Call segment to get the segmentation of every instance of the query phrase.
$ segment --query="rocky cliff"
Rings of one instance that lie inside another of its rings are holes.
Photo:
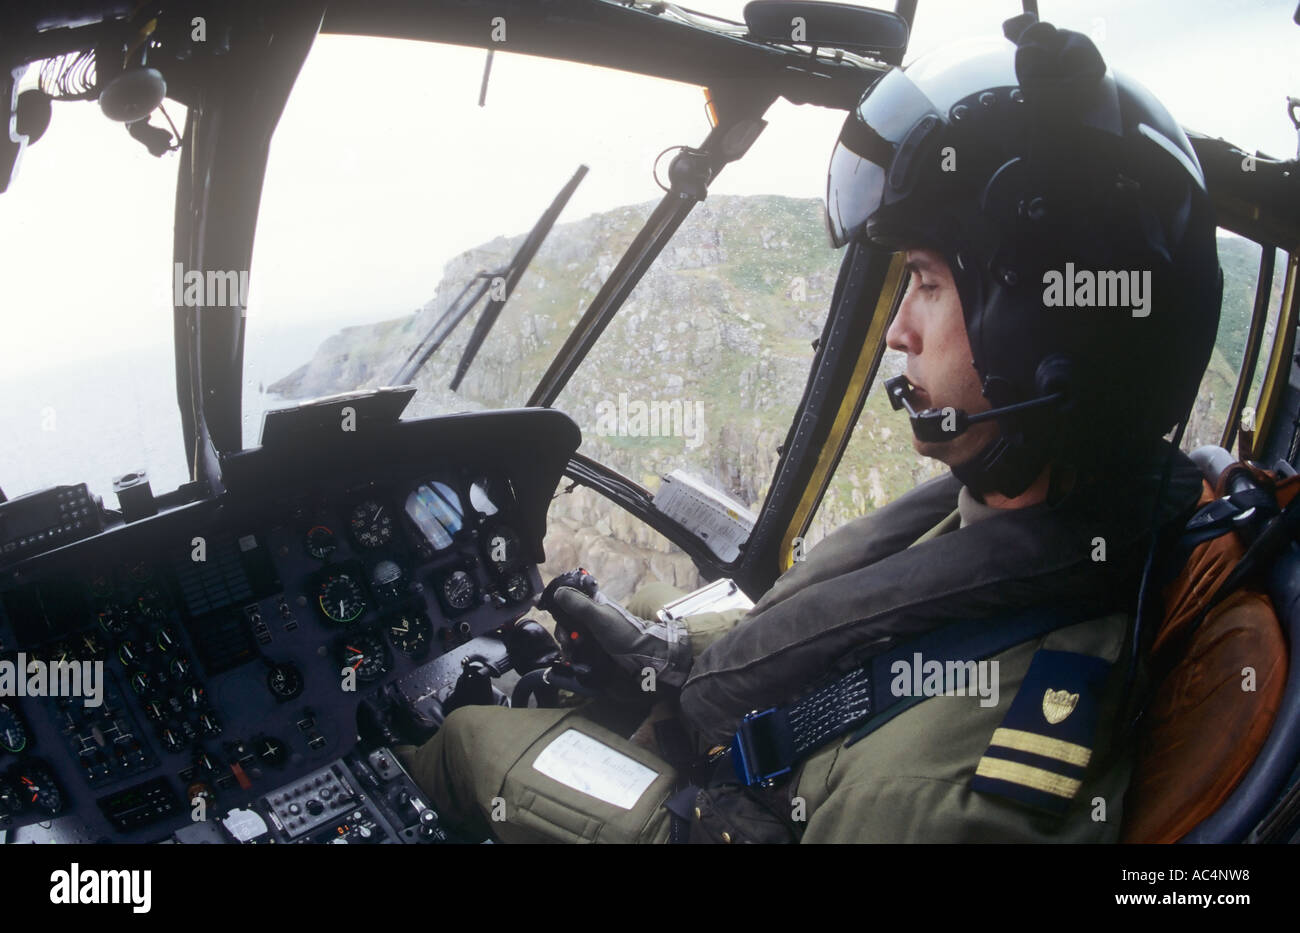
[[[555,406],[573,416],[584,432],[582,451],[655,491],[661,476],[680,466],[758,511],[808,374],[813,341],[821,332],[842,255],[828,248],[819,199],[713,196],[696,207],[576,372]],[[407,416],[521,405],[654,207],[646,202],[555,226],[525,274],[456,393],[447,388],[479,312],[464,320],[412,381],[418,389]],[[268,387],[277,397],[293,400],[392,383],[410,353],[475,274],[500,272],[523,239],[518,236],[487,242],[448,261],[428,303],[401,319],[343,330],[323,343],[312,361]],[[545,574],[583,565],[594,571],[613,596],[624,595],[652,577],[689,590],[700,583],[692,563],[660,536],[586,488],[558,495],[551,509]],[[845,521],[883,504],[941,469],[913,453],[908,425],[876,390],[872,393],[835,480],[808,533],[808,546]],[[1236,366],[1217,353],[1193,433],[1199,439],[1227,406]],[[1225,310],[1234,340],[1248,302],[1242,290]],[[1226,240],[1225,264],[1250,265],[1241,240]],[[887,353],[880,380],[902,370],[901,354]]]

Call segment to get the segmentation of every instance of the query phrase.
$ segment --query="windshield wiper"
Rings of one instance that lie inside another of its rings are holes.
[[[450,333],[478,302],[489,287],[496,273],[480,271],[466,283],[460,292],[408,356],[391,385],[406,385],[440,347]],[[466,301],[466,295],[477,282],[480,286]]]
[[[393,385],[409,384],[455,328],[491,289],[493,293],[476,324],[459,361],[449,388],[457,390],[486,337],[498,319],[502,309],[565,206],[589,169],[586,165],[581,165],[540,217],[515,254],[503,268],[493,272],[479,271],[464,287],[413,350],[399,371]],[[498,279],[502,283],[500,288],[492,288]]]

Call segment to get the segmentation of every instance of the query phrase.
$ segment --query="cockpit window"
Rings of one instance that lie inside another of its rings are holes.
[[[5,330],[0,346],[0,439],[0,486],[9,498],[53,485],[85,482],[113,508],[112,478],[145,469],[155,494],[172,490],[189,479],[176,393],[173,342],[173,225],[178,156],[173,151],[156,158],[92,102],[55,102],[48,131],[24,152],[14,183],[0,198],[5,220],[0,226],[0,255],[4,256]],[[183,125],[186,108],[168,99],[165,106],[177,126]],[[34,86],[40,63],[30,68],[19,87]]]
[[[407,381],[418,387],[405,417],[523,405],[584,308],[660,193],[651,172],[657,154],[672,144],[697,145],[708,132],[702,91],[694,86],[496,50],[482,103],[484,51],[429,43],[324,34],[316,40],[273,137],[253,257],[246,339],[243,434],[245,446],[257,444],[264,411],[293,401]],[[527,234],[577,170],[589,167],[454,390],[451,385],[488,300],[503,289],[508,266]],[[411,370],[481,284],[485,293],[412,375]]]

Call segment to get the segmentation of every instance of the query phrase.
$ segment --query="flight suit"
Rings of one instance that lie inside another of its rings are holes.
[[[1050,599],[1112,607],[996,654],[999,693],[991,706],[975,696],[934,696],[916,704],[853,744],[838,739],[813,752],[785,785],[761,793],[731,785],[704,789],[696,802],[692,841],[914,842],[965,841],[1115,841],[1131,765],[1130,749],[1113,743],[1132,618],[1115,604],[1132,595],[1150,527],[1157,459],[1142,462],[1142,481],[1058,514],[1045,506],[995,511],[973,499],[951,476],[926,483],[877,512],[833,532],[747,613],[706,613],[688,619],[695,664],[680,694],[678,715],[700,752],[727,743],[748,710],[790,703],[808,692],[810,671],[848,671],[871,655],[941,621],[1000,614]],[[632,742],[609,727],[599,702],[569,709],[523,710],[473,706],[452,712],[440,732],[421,748],[398,750],[449,826],[503,841],[663,842],[669,839],[671,817],[663,805],[684,780],[647,742]],[[1156,524],[1175,527],[1195,506],[1201,479],[1190,461],[1178,454]],[[1066,742],[1053,737],[1048,699],[1074,697],[1063,727],[1095,723]],[[574,744],[570,729],[600,744],[582,748],[556,780],[548,747]],[[660,584],[640,590],[626,608],[644,618],[674,593]],[[1089,671],[1089,687],[1056,690],[1082,669]],[[601,777],[585,788],[582,767]],[[1033,665],[1033,688],[1020,691]]]

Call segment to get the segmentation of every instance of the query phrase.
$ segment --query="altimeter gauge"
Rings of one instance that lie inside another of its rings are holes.
[[[372,500],[365,500],[354,507],[349,516],[349,528],[358,544],[366,548],[377,548],[389,542],[393,534],[393,522],[390,510],[382,504]]]

